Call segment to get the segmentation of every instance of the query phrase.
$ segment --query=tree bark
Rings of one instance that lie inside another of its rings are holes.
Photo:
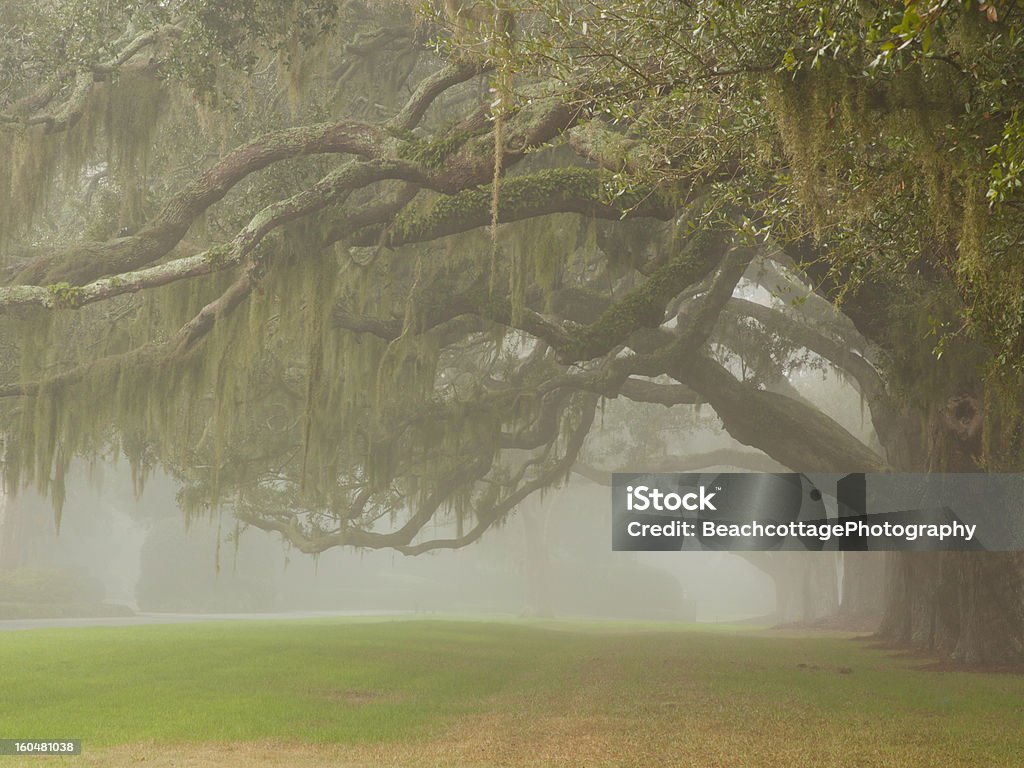
[[[1024,667],[1024,554],[1015,552],[943,552],[921,553],[898,552],[890,560],[885,614],[878,635],[890,642],[916,650],[935,652],[964,664],[994,667]],[[970,394],[957,394],[930,418],[927,432],[926,467],[910,467],[919,471],[966,472],[977,471],[983,425],[980,404]]]
[[[959,633],[956,645],[952,652],[953,658],[968,664],[1024,666],[1024,552],[991,552],[987,553],[951,553],[948,558],[958,574],[959,598]]]

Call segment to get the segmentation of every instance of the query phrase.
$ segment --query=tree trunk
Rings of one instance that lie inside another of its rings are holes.
[[[879,634],[896,644],[919,650],[929,651],[938,649],[939,640],[956,634],[955,629],[949,625],[949,611],[943,611],[943,623],[939,621],[939,607],[942,597],[948,598],[951,590],[943,587],[942,572],[943,553],[898,552],[893,554],[888,571],[889,588],[887,594],[886,610]]]
[[[950,559],[955,560],[959,580],[959,630],[958,641],[952,651],[953,658],[968,664],[1001,665],[1024,665],[1024,554],[1017,552],[992,552],[988,553],[955,553]]]
[[[896,644],[918,650],[936,652],[965,664],[995,666],[1024,666],[1024,554],[1013,552],[942,552],[922,553],[901,552],[893,554],[889,566],[885,614],[878,635]],[[926,470],[939,472],[977,471],[982,429],[981,406],[973,396],[962,394],[949,399],[945,407],[932,417],[929,422]],[[922,471],[919,465],[908,469]]]

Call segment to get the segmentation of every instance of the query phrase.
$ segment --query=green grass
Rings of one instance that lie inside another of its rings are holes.
[[[332,745],[415,745],[459,738],[459,723],[487,723],[495,741],[518,729],[535,741],[557,728],[590,739],[602,758],[577,764],[687,764],[663,760],[696,749],[697,765],[1020,765],[1024,759],[1024,676],[923,671],[919,662],[900,659],[844,637],[748,630],[570,622],[386,621],[307,620],[303,621],[44,630],[0,633],[0,738],[81,738],[89,751],[123,743],[194,744],[251,741]],[[545,764],[543,753],[522,764]]]
[[[264,623],[211,623],[137,627],[46,630],[0,634],[0,723],[7,734],[61,734],[101,746],[148,738],[167,742],[269,738],[309,741],[372,741],[407,738],[423,731],[423,726],[468,710],[470,698],[531,684],[530,657],[539,656],[552,664],[568,663],[573,650],[566,644],[546,649],[546,634],[508,625],[497,629],[480,624],[300,621]]]

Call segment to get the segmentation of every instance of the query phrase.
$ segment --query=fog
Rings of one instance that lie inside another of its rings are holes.
[[[529,497],[500,525],[493,526],[473,545],[409,556],[392,551],[334,547],[318,555],[303,554],[271,533],[237,524],[228,505],[209,516],[188,520],[179,505],[179,483],[160,470],[149,474],[139,493],[126,460],[75,461],[66,479],[65,502],[58,522],[49,500],[28,489],[5,497],[0,532],[0,571],[17,574],[1,585],[7,618],[98,617],[167,614],[217,615],[319,612],[536,617],[576,617],[687,622],[744,622],[769,625],[794,621],[814,621],[834,611],[841,587],[841,565],[835,554],[779,553],[685,552],[612,552],[610,471],[680,471],[695,457],[712,457],[702,471],[785,470],[728,437],[712,414],[698,408],[678,413],[609,400],[580,465],[562,486]],[[769,385],[821,407],[866,444],[877,442],[858,392],[826,365],[809,363]],[[648,452],[633,467],[617,442],[624,435]],[[452,522],[432,522],[423,533],[435,538],[456,533]],[[799,593],[808,573],[823,584],[824,596]],[[737,294],[763,304],[771,300],[765,292],[741,285]],[[649,456],[653,444],[664,456],[660,463]]]
[[[236,613],[311,611],[368,612],[389,611],[416,614],[542,615],[714,622],[760,618],[774,611],[774,585],[766,575],[737,555],[713,552],[669,553],[611,552],[609,490],[580,478],[553,492],[472,547],[411,557],[388,551],[329,550],[316,558],[286,549],[274,536],[256,530],[237,532],[229,514],[187,523],[175,505],[175,483],[165,475],[155,475],[136,499],[126,465],[88,468],[78,464],[71,476],[59,535],[49,503],[28,491],[6,501],[4,557],[30,569],[68,573],[83,588],[83,599],[98,596],[111,612]],[[541,533],[531,552],[530,524]],[[530,572],[539,561],[542,574]]]
[[[541,616],[673,621],[770,623],[795,616],[781,616],[775,580],[739,552],[615,552],[611,550],[610,490],[605,483],[574,474],[564,486],[526,500],[503,525],[492,528],[475,545],[409,557],[395,552],[333,548],[313,557],[290,548],[271,533],[237,526],[228,507],[211,516],[187,521],[177,502],[178,486],[172,477],[155,471],[137,495],[126,461],[75,462],[66,482],[66,499],[59,526],[49,501],[29,490],[4,498],[2,565],[33,583],[5,584],[7,604],[22,604],[10,618],[80,615],[99,617],[139,614],[251,614],[299,612],[394,613],[416,615]],[[827,400],[850,429],[863,429],[857,394],[825,373],[797,378],[791,382],[808,399]],[[666,443],[680,457],[742,448],[712,426],[691,425],[687,430],[669,422]],[[610,410],[609,421],[630,416]],[[799,561],[801,552],[782,556]]]

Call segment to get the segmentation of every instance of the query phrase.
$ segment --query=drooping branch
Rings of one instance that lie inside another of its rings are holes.
[[[592,397],[584,402],[579,422],[569,433],[562,456],[551,464],[534,479],[522,485],[499,503],[484,509],[477,509],[475,513],[477,524],[463,535],[445,539],[435,539],[396,548],[405,555],[416,555],[439,549],[457,549],[477,541],[491,527],[506,516],[531,495],[549,487],[566,476],[576,461],[593,424],[598,398]]]
[[[200,253],[148,268],[115,274],[80,286],[58,283],[50,285],[17,285],[0,289],[0,311],[21,306],[38,306],[48,308],[76,308],[117,296],[221,271],[239,265],[267,233],[296,218],[309,215],[335,202],[341,194],[389,178],[411,178],[429,184],[422,170],[414,166],[371,161],[343,166],[312,187],[262,210],[229,242]],[[528,187],[534,198],[514,215],[518,219],[558,212],[560,204],[567,210],[601,209],[607,217],[621,218],[624,212],[596,201],[600,188],[600,181],[591,170],[569,168],[541,174],[502,184],[503,194],[513,201],[517,193]],[[444,215],[432,218],[445,226],[465,231],[488,223],[489,194],[473,191],[461,194],[481,198],[477,217],[461,215],[457,223],[445,221]],[[344,231],[364,221],[383,218],[409,200],[406,196],[397,206],[378,208],[380,216],[343,216],[325,239],[325,244],[344,236]],[[557,333],[554,328],[535,318],[534,330],[550,335]],[[644,207],[632,215],[665,215],[664,209]],[[146,236],[144,232],[127,240],[138,241]],[[432,237],[450,233],[433,230]],[[365,241],[357,236],[354,245]]]
[[[36,397],[44,393],[50,397],[54,397],[85,380],[95,372],[113,367],[123,370],[148,370],[183,359],[213,328],[216,322],[226,317],[249,296],[255,284],[252,273],[246,272],[230,285],[218,298],[206,305],[190,320],[168,339],[157,342],[149,342],[126,352],[95,359],[40,381],[0,384],[0,399],[19,397]]]
[[[256,214],[236,235],[231,241],[198,254],[156,266],[99,279],[84,286],[70,286],[65,283],[48,286],[17,286],[0,289],[0,311],[18,307],[31,306],[74,309],[120,295],[162,286],[177,281],[222,271],[239,265],[250,255],[267,235],[284,224],[322,209],[354,189],[381,178],[381,170],[371,163],[350,163],[329,174],[316,184],[288,199],[271,204]]]
[[[435,539],[414,543],[414,539],[433,518],[438,508],[458,490],[484,478],[491,466],[489,460],[478,460],[445,477],[437,487],[400,528],[384,533],[353,526],[345,519],[337,530],[325,532],[311,532],[303,529],[295,513],[261,514],[250,509],[237,509],[235,513],[241,522],[267,531],[276,532],[301,551],[313,554],[341,545],[372,549],[391,548],[408,555],[415,555],[436,549],[459,548],[475,541],[487,530],[529,496],[566,476],[575,462],[592,426],[598,399],[594,396],[586,396],[580,404],[578,421],[570,430],[561,456],[553,461],[548,461],[533,478],[519,483],[499,501],[491,501],[491,494],[484,493],[473,512],[475,526],[462,535],[446,539]]]
[[[20,284],[66,283],[80,285],[104,275],[117,275],[152,263],[166,256],[180,241],[194,221],[211,206],[223,198],[233,186],[247,176],[276,162],[308,154],[345,153],[371,158],[379,148],[382,135],[380,128],[346,121],[287,129],[262,136],[233,151],[170,198],[158,214],[135,235],[106,242],[85,244],[66,252],[47,255],[28,264],[13,281]]]
[[[255,285],[256,279],[251,271],[246,271],[228,287],[220,297],[206,305],[189,322],[182,326],[168,345],[171,355],[180,356],[189,351],[212,330],[216,322],[229,314],[250,295]]]
[[[535,422],[528,429],[522,429],[512,432],[502,432],[499,437],[499,445],[503,448],[525,450],[534,449],[552,443],[558,435],[559,421],[569,396],[567,391],[550,393],[543,399]]]
[[[264,135],[235,150],[173,196],[154,219],[147,223],[137,234],[103,243],[91,243],[36,259],[23,268],[13,281],[14,285],[69,284],[77,287],[100,277],[135,270],[165,257],[179,242],[193,222],[243,178],[274,163],[291,158],[313,154],[352,154],[363,158],[378,171],[366,177],[363,185],[387,179],[401,180],[449,194],[490,182],[493,171],[494,142],[485,137],[471,138],[436,168],[403,158],[404,140],[383,126],[341,121],[282,130]],[[576,115],[556,100],[546,99],[530,104],[509,117],[504,132],[503,167],[508,168],[521,160],[533,148],[548,142],[571,124]]]

